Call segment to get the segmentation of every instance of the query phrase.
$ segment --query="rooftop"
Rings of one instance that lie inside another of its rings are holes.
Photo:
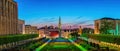
[[[117,19],[108,17],[104,17],[98,20],[120,20],[120,19]]]

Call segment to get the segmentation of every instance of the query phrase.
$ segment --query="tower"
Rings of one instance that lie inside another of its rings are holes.
[[[78,33],[81,35],[82,33],[82,29],[80,25]]]
[[[59,31],[59,37],[61,37],[61,17],[59,17],[59,25],[58,23]]]

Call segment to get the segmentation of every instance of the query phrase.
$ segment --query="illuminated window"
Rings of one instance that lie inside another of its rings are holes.
[[[2,13],[2,0],[0,0],[0,16]]]
[[[1,0],[0,1],[0,8],[2,8],[2,4]]]

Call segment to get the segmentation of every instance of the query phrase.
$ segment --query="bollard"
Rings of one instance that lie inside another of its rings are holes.
[[[100,48],[99,44],[96,44],[97,49],[101,49]]]
[[[92,46],[92,42],[90,42],[90,46]]]
[[[96,45],[97,44],[93,43],[93,47],[96,47]]]
[[[88,44],[89,44],[88,40],[87,43]]]
[[[109,47],[106,47],[106,51],[109,51]]]

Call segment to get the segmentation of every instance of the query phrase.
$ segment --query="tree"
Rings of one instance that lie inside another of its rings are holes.
[[[74,32],[70,34],[72,37],[78,37],[79,36],[78,32]]]
[[[94,33],[94,29],[90,28],[83,28],[82,33],[85,34],[90,34]]]

